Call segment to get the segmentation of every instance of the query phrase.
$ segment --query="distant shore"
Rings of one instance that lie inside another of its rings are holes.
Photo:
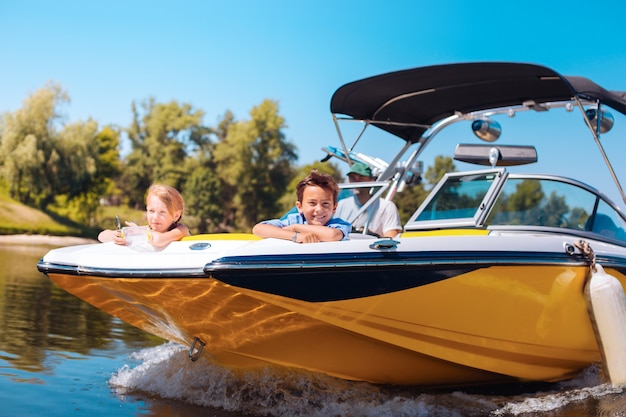
[[[69,236],[34,235],[26,234],[16,234],[14,235],[0,235],[0,244],[22,244],[45,245],[64,246],[93,243],[97,243],[97,240],[85,238]]]

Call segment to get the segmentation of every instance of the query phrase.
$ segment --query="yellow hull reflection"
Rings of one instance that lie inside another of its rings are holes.
[[[510,267],[496,266],[482,269],[424,286],[382,295],[339,301],[311,303],[231,286],[210,278],[102,278],[49,273],[50,278],[61,287],[106,312],[152,334],[189,346],[196,336],[207,344],[203,350],[225,366],[245,368],[275,364],[321,372],[347,379],[382,383],[428,385],[458,385],[505,381],[509,379],[554,381],[566,378],[601,358],[583,296],[587,267],[547,266]],[[624,282],[624,276],[615,271],[606,271]]]

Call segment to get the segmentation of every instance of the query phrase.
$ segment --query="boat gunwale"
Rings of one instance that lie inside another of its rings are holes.
[[[45,274],[57,274],[57,273],[76,276],[87,276],[107,278],[207,278],[202,268],[175,268],[171,269],[157,268],[136,269],[124,268],[112,268],[90,267],[79,265],[72,265],[53,262],[46,262],[42,260],[37,265],[38,270]]]

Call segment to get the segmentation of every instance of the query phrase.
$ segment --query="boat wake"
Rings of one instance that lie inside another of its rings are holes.
[[[130,359],[137,362],[133,365],[125,365],[111,376],[109,383],[119,397],[136,393],[145,393],[198,406],[221,409],[248,415],[295,416],[361,416],[365,417],[396,416],[416,417],[427,416],[495,416],[499,417],[548,414],[554,416],[574,410],[589,410],[590,405],[604,409],[603,413],[626,409],[626,402],[621,389],[602,383],[598,367],[589,367],[575,379],[557,384],[519,388],[513,394],[493,389],[426,392],[422,389],[402,387],[390,387],[347,381],[320,374],[274,368],[241,371],[225,368],[211,362],[205,355],[196,362],[189,361],[187,347],[171,343],[145,349],[133,354]]]

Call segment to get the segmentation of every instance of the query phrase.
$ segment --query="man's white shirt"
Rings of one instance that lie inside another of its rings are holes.
[[[402,230],[402,226],[397,207],[393,202],[379,198],[374,202],[356,219],[352,223],[354,228],[358,230],[362,230],[366,224],[369,231],[381,236],[386,232],[390,230]],[[337,209],[334,215],[335,218],[340,218],[346,221],[351,221],[362,206],[359,202],[355,195],[339,200]]]

